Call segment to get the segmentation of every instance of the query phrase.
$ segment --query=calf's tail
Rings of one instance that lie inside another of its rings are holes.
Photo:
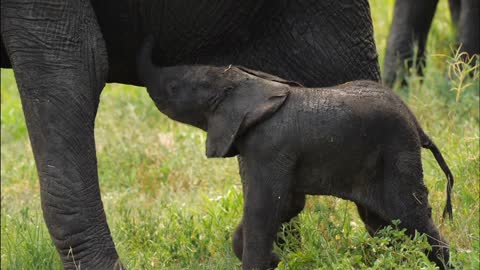
[[[453,174],[452,174],[443,157],[440,151],[437,147],[425,133],[421,129],[421,143],[423,147],[430,150],[434,156],[437,162],[445,174],[448,180],[447,187],[447,194],[446,205],[443,212],[443,219],[448,215],[450,219],[453,219],[453,215],[451,199],[451,193],[454,182]]]

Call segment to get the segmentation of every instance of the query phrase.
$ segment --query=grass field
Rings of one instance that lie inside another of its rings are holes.
[[[171,121],[157,111],[144,89],[111,83],[103,91],[95,129],[102,196],[112,234],[122,260],[129,269],[237,269],[241,266],[230,248],[232,232],[241,215],[242,201],[240,181],[237,171],[236,159],[206,159],[204,152],[205,133]],[[480,240],[479,235],[479,83],[478,70],[462,84],[462,78],[451,71],[456,60],[452,55],[454,36],[446,1],[441,0],[429,37],[427,67],[422,85],[417,77],[410,77],[408,87],[395,89],[413,110],[423,127],[443,153],[456,179],[453,191],[454,221],[442,221],[441,214],[445,201],[446,178],[429,152],[423,151],[425,181],[430,191],[429,197],[435,222],[451,245],[452,261],[459,269],[479,269]],[[283,251],[276,248],[282,259],[279,269],[434,269],[422,251],[426,244],[425,237],[406,238],[400,230],[386,229],[376,238],[369,237],[352,203],[331,197],[309,197],[306,208],[297,221],[302,241],[287,237]],[[60,260],[51,242],[41,214],[38,180],[16,85],[11,70],[1,70],[1,269],[61,269]],[[378,50],[382,62],[393,6],[392,0],[371,0],[371,4]],[[465,83],[473,84],[464,88]]]

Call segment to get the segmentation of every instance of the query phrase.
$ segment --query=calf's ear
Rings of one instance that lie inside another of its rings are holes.
[[[303,87],[303,85],[299,83],[300,82],[286,80],[282,78],[275,76],[271,74],[256,70],[249,69],[245,67],[241,66],[234,66],[237,68],[241,71],[256,77],[269,81],[285,84],[289,86],[298,87]]]
[[[268,86],[265,88],[247,87],[243,87],[236,89],[220,103],[216,109],[208,118],[206,153],[207,157],[231,157],[239,154],[234,145],[235,140],[245,133],[249,129],[261,121],[266,119],[278,110],[288,97],[289,91],[287,87],[283,88],[273,87]]]

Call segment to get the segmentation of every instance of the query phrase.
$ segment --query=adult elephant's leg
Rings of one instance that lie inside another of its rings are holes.
[[[449,3],[452,20],[457,31],[457,39],[459,43],[457,46],[461,46],[461,52],[467,52],[468,57],[465,56],[462,58],[466,61],[475,54],[480,54],[480,18],[478,15],[480,12],[480,2],[475,0],[449,0]],[[471,65],[476,65],[473,61]]]
[[[449,0],[449,7],[452,21],[455,26],[458,26],[460,15],[461,4],[461,0]]]
[[[391,26],[386,48],[383,72],[383,82],[389,86],[393,85],[397,77],[403,81],[405,75],[413,64],[413,60],[415,60],[415,64],[418,68],[419,74],[422,74],[422,67],[424,64],[424,55],[427,38],[438,0],[424,0],[420,1],[412,0],[397,0],[395,4],[394,13],[394,17]],[[414,56],[415,49],[417,50]]]
[[[50,234],[66,269],[105,269],[122,268],[107,225],[99,190],[94,137],[94,122],[101,91],[103,87],[108,68],[106,51],[99,27],[89,1],[17,1],[1,0],[1,29],[2,39],[11,60],[19,89],[26,121],[40,181],[42,210]]]
[[[480,54],[480,1],[476,0],[462,0],[461,5],[461,9],[459,23],[459,40],[462,47],[462,51],[467,52],[469,56],[473,56],[475,54]]]

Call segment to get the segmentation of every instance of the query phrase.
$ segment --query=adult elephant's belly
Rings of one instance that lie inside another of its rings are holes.
[[[163,66],[195,63],[196,59],[204,55],[212,55],[212,52],[218,53],[217,48],[239,47],[239,43],[248,41],[250,27],[264,1],[251,0],[243,1],[230,0],[220,1],[205,0],[201,1],[178,0],[174,1],[163,0],[159,1],[150,0],[144,1],[122,0],[92,1],[106,43],[109,59],[110,72],[109,81],[116,81],[120,80],[135,84],[136,79],[135,68],[135,56],[146,36],[154,35],[156,40],[154,56],[156,63]]]
[[[182,0],[174,1],[164,1],[105,0],[92,2],[106,43],[109,65],[108,82],[114,82],[138,85],[143,85],[137,77],[136,58],[139,49],[147,36],[154,35],[156,40],[152,59],[156,65],[163,66],[186,64],[225,65],[241,65],[273,74],[286,79],[300,82],[306,86],[315,87],[335,85],[348,81],[366,79],[375,81],[380,79],[376,50],[374,42],[368,0],[359,0],[347,5],[340,1],[284,1],[231,0],[215,1],[211,0],[193,1]]]

